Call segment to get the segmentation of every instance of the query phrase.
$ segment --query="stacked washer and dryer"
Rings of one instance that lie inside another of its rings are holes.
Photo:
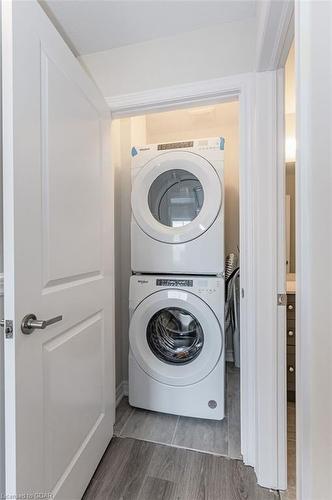
[[[152,145],[132,148],[132,180],[131,261],[133,274],[130,281],[129,380],[129,401],[132,406],[166,413],[220,420],[224,418],[225,357],[224,324],[224,198],[223,182],[224,160],[224,138],[218,138]]]

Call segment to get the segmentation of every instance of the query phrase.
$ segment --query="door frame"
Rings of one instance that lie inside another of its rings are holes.
[[[269,242],[265,246],[265,251],[257,258],[270,260],[264,267],[270,270],[268,278],[272,281],[265,291],[270,296],[270,300],[266,302],[266,295],[261,295],[259,303],[264,307],[262,314],[272,328],[263,330],[264,320],[260,326],[257,319],[257,333],[260,337],[257,341],[257,350],[261,350],[257,357],[257,378],[263,378],[270,369],[270,364],[274,363],[274,376],[263,392],[258,394],[259,401],[258,408],[259,428],[267,424],[264,441],[258,438],[257,459],[257,474],[259,478],[262,467],[264,479],[268,471],[272,472],[273,463],[277,465],[274,474],[274,480],[280,490],[287,489],[287,427],[286,334],[286,308],[278,306],[277,294],[286,294],[286,275],[285,262],[286,242],[285,219],[285,131],[284,70],[289,51],[295,36],[294,9],[294,1],[275,2],[268,0],[258,5],[258,32],[256,54],[257,95],[258,95],[256,111],[258,119],[263,116],[261,125],[257,124],[256,134],[259,139],[257,146],[257,155],[260,145],[264,144],[265,154],[266,194],[260,189],[260,195],[266,198],[264,203],[258,202],[261,208],[265,207],[271,214],[265,219],[269,226]],[[267,346],[272,346],[276,354],[269,359],[265,355]],[[265,216],[258,214],[257,220],[262,217],[259,227],[261,227]],[[258,81],[265,78],[267,81],[265,86]],[[264,172],[262,162],[260,173]],[[266,344],[266,336],[271,338]],[[265,446],[270,446],[269,454]],[[267,134],[268,127],[273,129]],[[270,306],[270,311],[266,314],[266,310]],[[264,92],[271,94],[264,97]],[[258,250],[263,247],[258,244]],[[269,464],[263,462],[266,458]]]
[[[282,236],[284,217],[283,189],[282,167],[284,159],[284,92],[283,69],[294,35],[294,7],[291,1],[276,4],[271,0],[261,5],[256,73],[243,74],[106,98],[113,117],[132,117],[136,115],[238,100],[240,105],[240,250],[241,284],[244,294],[241,300],[241,447],[244,463],[254,467],[259,485],[274,489],[287,489],[287,412],[285,368],[286,364],[285,327],[285,309],[277,306],[277,293],[285,293],[286,283],[282,275],[281,267],[284,256]],[[266,226],[270,239],[266,246]]]
[[[241,450],[245,464],[255,467],[256,463],[256,448],[257,444],[256,433],[256,393],[260,390],[256,378],[256,354],[255,350],[256,338],[256,324],[255,289],[256,271],[254,263],[255,247],[255,178],[250,174],[254,169],[254,146],[253,148],[255,117],[255,74],[243,74],[228,77],[142,92],[134,94],[118,96],[106,99],[111,110],[112,118],[129,117],[137,115],[208,104],[213,104],[238,100],[240,107],[239,115],[240,145],[240,249],[241,285],[245,296],[241,297],[241,324],[247,326],[242,328],[241,357]],[[263,477],[261,483],[265,482]]]
[[[251,172],[257,172],[256,153],[254,145],[255,131],[255,110],[257,97],[256,92],[256,75],[252,73],[183,85],[162,89],[157,89],[137,94],[120,96],[106,99],[114,117],[133,116],[139,114],[226,101],[239,99],[240,105],[240,190],[242,201],[243,212],[247,211],[247,217],[241,217],[240,227],[241,253],[248,256],[245,263],[241,261],[241,284],[245,292],[241,305],[241,322],[246,325],[246,334],[242,335],[241,352],[242,361],[241,378],[241,443],[244,462],[255,467],[259,483],[265,486],[275,487],[269,476],[257,468],[257,410],[256,397],[264,387],[255,370],[257,333],[256,320],[258,303],[255,293],[248,293],[249,289],[257,290],[257,261],[255,255],[257,236],[255,229],[256,216],[260,208],[255,199],[257,184],[257,176],[250,176]],[[278,68],[285,53],[286,38],[289,37],[289,15],[291,2],[287,2],[288,13],[281,13],[279,26],[283,28],[275,37],[279,43],[275,52],[275,44],[271,45],[272,67],[264,68],[257,63],[257,70]],[[273,384],[277,377],[273,369],[263,375]],[[272,77],[268,85],[271,90],[276,87]],[[276,90],[268,98],[275,100]],[[269,16],[265,16],[264,21],[266,25]],[[267,448],[266,457],[272,451]],[[260,463],[264,462],[264,451]],[[270,134],[277,140],[272,130]]]
[[[332,54],[331,33],[332,3],[311,1],[295,3],[296,48],[295,52],[296,90],[296,138],[297,142],[296,207],[296,281],[297,285],[296,308],[297,335],[296,356],[296,414],[297,498],[301,500],[322,499],[331,498],[332,442],[332,405],[331,380],[332,350],[331,329],[332,325],[331,304],[331,252],[332,248],[331,215],[331,197],[332,193],[331,174],[331,137],[332,127],[331,112]]]

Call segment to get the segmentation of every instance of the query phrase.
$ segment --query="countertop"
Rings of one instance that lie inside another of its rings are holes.
[[[296,292],[296,275],[293,273],[288,273],[286,279],[286,290],[288,294],[295,294]]]

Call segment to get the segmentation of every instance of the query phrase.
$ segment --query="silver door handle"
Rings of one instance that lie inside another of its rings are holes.
[[[45,329],[46,327],[51,325],[62,320],[63,319],[62,315],[57,316],[47,320],[37,320],[37,318],[35,314],[27,314],[23,319],[21,325],[21,329],[22,333],[26,334],[30,334],[36,329]]]

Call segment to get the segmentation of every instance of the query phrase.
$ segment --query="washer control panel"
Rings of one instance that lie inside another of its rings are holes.
[[[210,281],[212,280],[197,279],[196,285],[197,287],[197,292],[200,293],[207,294],[205,293],[210,294],[214,293],[219,289],[222,282],[221,280],[216,280],[212,282]]]
[[[169,287],[193,287],[193,280],[187,279],[170,279],[166,278],[168,279],[157,279],[156,282],[156,286]]]

